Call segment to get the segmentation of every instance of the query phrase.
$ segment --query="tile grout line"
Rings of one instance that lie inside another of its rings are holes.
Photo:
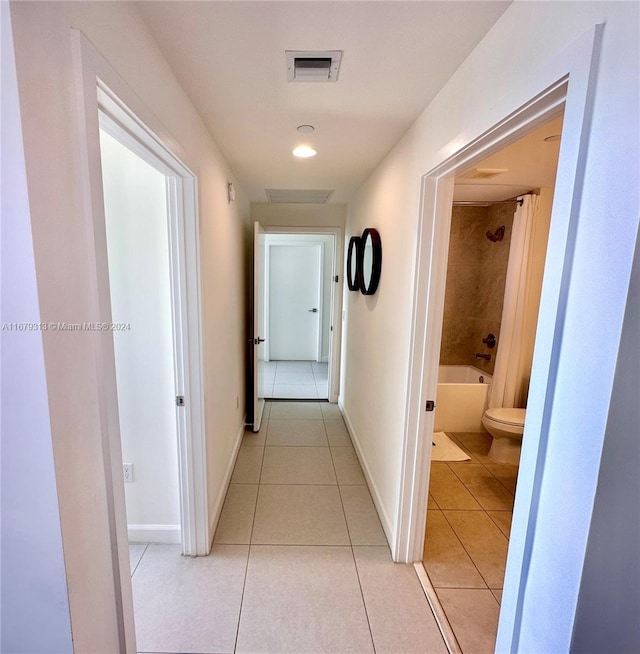
[[[369,632],[372,646],[374,654],[376,653],[376,648],[373,636],[369,617],[365,598],[359,573],[352,540],[343,500],[341,490],[341,486],[338,482],[337,486],[344,519],[347,530],[354,567],[362,600],[362,603]],[[333,459],[333,455],[329,447],[335,476],[337,481],[337,471],[335,467],[335,463]]]
[[[247,553],[243,581],[242,590],[240,599],[240,603],[237,621],[236,631],[233,650],[234,654],[236,653],[239,635],[239,630],[240,626],[243,607],[246,584],[248,573],[248,569],[251,552],[251,544],[250,542],[247,549]],[[254,512],[254,520],[255,518],[255,510]]]
[[[484,576],[479,569],[477,565],[465,546],[460,537],[451,523],[448,519],[443,510],[441,510],[442,515],[449,526],[454,535],[460,544],[463,550],[468,557],[474,567],[485,584],[487,590],[489,586]]]
[[[480,465],[508,492],[514,497],[516,493],[509,488],[488,468],[486,463],[476,458],[474,454],[467,449],[469,449],[461,440],[456,438],[460,446],[464,449],[466,454],[471,457],[471,462]],[[496,461],[494,465],[506,465]],[[450,468],[454,473],[455,475],[455,471],[451,468]],[[518,468],[519,473],[519,465]],[[517,472],[516,475],[517,478]]]
[[[456,509],[441,509],[434,496],[434,502],[444,517],[446,522],[460,544],[485,585],[487,589],[500,608],[501,602],[494,596],[494,591],[503,589],[496,589],[491,587],[455,529],[453,525],[449,520],[445,512],[449,510],[456,511]],[[480,508],[472,511],[476,512],[481,511],[485,513],[490,522],[506,540],[508,548],[510,540],[489,513],[489,509],[485,508],[476,496],[472,490],[456,472],[454,468],[447,463],[447,467],[454,476],[463,486],[478,504]],[[482,462],[476,459],[473,453],[465,452],[471,457],[471,462],[480,465],[489,475],[493,479],[513,497],[514,493],[510,491],[492,471]],[[437,598],[436,588],[432,584],[424,563],[422,565],[427,580]],[[486,590],[476,588],[472,589],[455,586],[455,590]],[[448,624],[448,617],[445,610],[440,604],[444,618]],[[455,633],[451,627],[451,634],[457,645],[459,645]],[[467,447],[464,443],[456,438],[456,440],[466,452]],[[457,511],[461,511],[465,509],[457,509]],[[513,512],[513,507],[509,510]],[[426,593],[428,598],[430,593]]]
[[[267,433],[265,431],[265,445],[263,448],[263,453],[260,466],[260,472],[258,480],[255,505],[254,506],[252,522],[247,553],[241,597],[237,623],[233,652],[236,653],[239,634],[239,629],[241,620],[248,570],[249,563],[251,552],[251,548],[257,510],[257,505],[260,491],[262,470],[266,447],[266,439]],[[270,406],[266,424],[267,431],[271,416],[271,408]]]
[[[456,531],[454,527],[445,514],[445,510],[456,510],[456,509],[443,509],[439,508],[445,520],[471,562],[485,584],[487,590],[491,590],[487,580],[480,570],[478,566]],[[464,480],[458,476],[453,468],[446,462],[448,468],[454,476],[470,494],[480,507],[480,509],[472,509],[477,512],[481,511],[486,514],[492,524],[494,524],[502,536],[504,536],[502,531],[488,513],[488,512],[476,497],[470,488],[465,484]],[[475,462],[480,465],[493,477],[495,477],[480,461]],[[464,511],[467,509],[457,509],[459,511]],[[473,456],[470,452],[468,456]],[[508,537],[506,542],[509,543]]]
[[[450,509],[441,509],[443,516],[461,545],[467,555],[485,583],[488,589],[491,589],[484,575],[483,575],[471,554],[465,546],[455,529],[453,525],[449,520],[444,512]],[[482,511],[487,517],[491,523],[495,525],[501,535],[506,538],[508,547],[510,539],[506,537],[502,531],[491,517],[486,509],[482,505],[473,493],[470,488],[468,488],[462,479],[457,475],[453,469],[449,467],[449,468],[454,475],[466,489],[480,506],[480,509],[472,510],[476,512]],[[465,509],[459,509],[456,511],[465,511]]]
[[[456,432],[449,432],[448,435],[452,436],[454,441],[470,458],[470,463],[480,463],[480,461],[476,458],[474,453],[470,451],[470,449],[465,445],[463,441],[456,436]]]
[[[511,539],[505,535],[502,530],[489,513],[489,511],[505,511],[513,513],[513,503],[510,509],[488,509],[484,507],[480,501],[474,494],[461,477],[457,474],[453,468],[449,467],[454,476],[458,479],[479,505],[482,511],[486,513],[489,518],[497,527],[502,535],[507,539],[507,544]],[[493,475],[489,469],[481,463],[479,463],[487,472],[494,479],[499,482],[502,487],[514,498],[514,494],[512,493],[501,484],[499,479]],[[450,509],[453,510],[466,510],[464,509]]]
[[[503,532],[502,528],[500,526],[489,512],[490,511],[486,511],[486,512],[488,516],[496,526],[499,530],[502,535],[506,538],[508,544],[509,546],[510,540],[510,536],[509,536]],[[509,513],[509,511],[504,511],[505,513]],[[513,512],[511,511],[512,516],[510,517],[513,517]]]
[[[130,578],[134,578],[133,577],[139,566],[142,561],[143,558],[146,553],[149,546],[149,543],[145,543],[145,547],[136,565],[131,573]]]
[[[471,489],[465,482],[447,462],[449,469],[456,478],[464,487],[470,494],[476,502],[480,505],[482,510],[486,511],[491,510],[513,510],[513,502],[510,509],[486,509],[475,495]],[[500,482],[482,463],[478,463],[490,476],[493,479],[498,482],[500,486],[508,492],[512,499],[514,499],[514,494],[504,487]],[[467,463],[465,462],[458,462],[461,463]]]

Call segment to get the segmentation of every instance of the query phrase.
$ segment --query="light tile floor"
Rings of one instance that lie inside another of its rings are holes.
[[[447,433],[470,457],[470,461],[450,463],[433,462],[431,468],[430,490],[424,556],[424,566],[462,651],[468,654],[480,654],[494,651],[517,474],[517,467],[496,463],[487,457],[491,442],[490,436],[480,433]]]
[[[265,398],[284,399],[328,399],[328,364],[309,361],[269,361],[261,364],[262,376],[262,387]]]
[[[337,406],[318,402],[267,402],[261,432],[245,434],[215,537],[211,556],[192,559],[181,557],[177,545],[131,545],[131,558],[138,652],[217,654],[244,653],[340,654],[349,652],[387,654],[443,653],[447,650],[413,567],[392,562],[387,543],[347,431]]]

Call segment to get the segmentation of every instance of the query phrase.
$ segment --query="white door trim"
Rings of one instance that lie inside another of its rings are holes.
[[[326,227],[270,226],[262,225],[266,234],[334,235],[332,278],[338,276],[338,283],[332,283],[331,303],[330,301],[331,321],[330,342],[328,362],[328,399],[330,403],[338,403],[340,372],[340,358],[342,327],[342,312],[343,282],[343,258],[344,250],[343,229],[339,227]]]
[[[268,263],[266,246],[261,253],[264,231],[260,222],[255,221],[253,227],[253,281],[252,298],[253,312],[252,321],[251,353],[250,359],[253,370],[252,416],[252,428],[254,432],[260,431],[265,405],[265,398],[261,388],[260,379],[264,372],[263,367],[264,361],[268,360],[268,351],[266,347],[268,345],[267,326],[264,326],[265,333],[261,335],[260,324],[259,307],[261,297],[266,304],[266,295],[262,288],[265,283],[265,276],[260,273],[265,270],[265,264]],[[232,473],[230,468],[226,485],[228,486]],[[263,364],[260,359],[261,347],[263,348]],[[265,261],[260,257],[263,253]],[[233,459],[238,454],[236,450]]]
[[[263,305],[264,314],[263,318],[264,322],[264,336],[265,340],[264,345],[264,361],[271,361],[270,350],[270,330],[269,326],[270,322],[270,285],[271,281],[270,276],[270,248],[267,242],[264,253],[264,273],[263,282],[264,286],[263,293],[264,307]],[[266,233],[263,225],[262,230]],[[254,285],[254,293],[255,291],[255,283]]]
[[[325,245],[324,241],[316,244],[319,246],[319,278],[317,304],[318,312],[317,350],[316,355],[316,362],[322,362],[322,357],[323,327],[324,323],[324,315],[326,308],[324,305],[324,267]]]
[[[177,386],[188,399],[179,427],[179,466],[181,497],[182,545],[184,555],[207,555],[210,547],[206,482],[206,463],[204,417],[204,391],[198,214],[197,209],[197,180],[174,140],[155,117],[80,31],[72,29],[73,61],[77,83],[76,94],[82,162],[80,168],[85,176],[80,181],[86,213],[92,217],[87,226],[95,248],[87,253],[93,273],[90,280],[96,304],[95,311],[102,322],[111,323],[111,313],[99,136],[99,111],[110,117],[112,125],[118,125],[119,135],[146,160],[159,161],[171,178],[168,192],[172,218],[170,228],[172,271],[175,296],[174,303],[181,317],[174,329],[180,334],[180,345],[175,354],[181,358],[181,373]],[[122,651],[136,651],[119,424],[113,340],[110,332],[98,332],[94,341],[94,351],[99,389],[106,490],[109,504],[109,525],[113,556],[113,576],[117,605],[118,627]]]
[[[98,79],[98,106],[100,114],[100,126],[142,158],[167,176],[167,207],[169,218],[169,233],[176,395],[185,396],[185,407],[176,411],[181,520],[181,534],[182,553],[189,556],[209,554],[208,521],[206,506],[206,481],[204,425],[204,404],[201,338],[199,244],[197,213],[197,180],[194,174],[156,139],[147,127],[141,123],[104,83]]]
[[[512,531],[497,647],[498,651],[513,651],[517,648],[524,590],[536,523],[525,516],[535,516],[545,462],[546,442],[553,404],[558,352],[561,344],[567,280],[571,267],[592,102],[594,72],[602,26],[596,26],[558,57],[544,66],[538,78],[546,81],[534,98],[514,106],[514,111],[488,130],[478,130],[479,135],[422,177],[409,374],[400,487],[396,511],[397,518],[392,551],[394,561],[413,562],[421,559],[424,541],[431,452],[427,446],[433,427],[433,412],[425,413],[425,401],[435,397],[439,356],[454,175],[517,139],[557,114],[564,103],[565,115],[553,209],[550,239],[561,256],[547,258],[540,314],[546,318],[538,322],[533,368],[526,430],[527,456],[523,450],[514,515],[514,525],[524,525],[521,533]]]

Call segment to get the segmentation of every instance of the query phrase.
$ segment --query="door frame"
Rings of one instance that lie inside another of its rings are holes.
[[[501,609],[497,649],[508,652],[517,649],[527,571],[534,540],[536,514],[545,464],[550,418],[554,408],[554,392],[567,292],[579,215],[580,194],[582,188],[602,25],[597,25],[570,46],[558,60],[549,63],[540,71],[540,91],[515,105],[513,111],[487,130],[478,130],[479,136],[449,154],[443,150],[443,161],[422,176],[407,398],[401,470],[392,553],[395,562],[421,562],[424,543],[431,458],[430,436],[434,426],[433,411],[425,412],[425,403],[436,395],[454,181],[455,175],[515,141],[565,110],[565,115],[549,239],[557,256],[547,256],[536,340],[525,436],[504,587],[505,594]]]
[[[199,526],[195,498],[206,494],[206,468],[195,463],[195,457],[204,457],[204,402],[202,390],[202,361],[199,330],[195,329],[200,323],[199,301],[194,305],[188,298],[200,297],[199,281],[200,276],[191,253],[199,251],[196,217],[196,178],[183,164],[167,151],[102,82],[98,81],[98,101],[99,127],[166,177],[167,191],[168,236],[170,251],[170,281],[173,328],[174,382],[177,396],[186,397],[186,407],[176,407],[176,433],[177,437],[180,516],[180,541],[183,555],[198,555],[197,540],[204,524]],[[189,280],[195,280],[195,288],[189,288]],[[191,235],[188,234],[187,222],[191,222]],[[109,316],[111,311],[109,296]]]
[[[169,238],[174,312],[180,318],[174,326],[176,369],[176,395],[184,395],[187,400],[184,410],[177,411],[182,553],[189,556],[206,555],[210,552],[206,467],[201,284],[197,177],[186,163],[174,139],[79,30],[72,30],[73,62],[76,78],[76,105],[79,123],[83,200],[86,213],[91,217],[87,224],[89,239],[95,246],[88,251],[96,315],[105,323],[111,323],[110,294],[99,134],[101,113],[108,117],[107,121],[135,152],[156,167],[160,161],[168,178]],[[94,343],[108,511],[119,634],[122,651],[136,651],[120,435],[113,338],[109,330],[97,334]]]
[[[323,300],[324,286],[324,243],[321,241],[312,241],[310,240],[306,242],[294,243],[284,241],[280,242],[274,242],[268,241],[265,250],[265,277],[264,281],[265,289],[264,321],[265,341],[265,361],[270,361],[270,329],[269,325],[270,315],[270,306],[269,302],[271,293],[270,285],[271,281],[270,272],[271,250],[272,246],[303,247],[317,246],[320,250],[318,296],[317,300],[319,316],[318,317],[318,330],[316,342],[316,361],[320,362],[322,357],[322,324],[324,316],[324,304]]]
[[[262,225],[265,234],[289,234],[333,236],[333,267],[332,276],[333,280],[330,305],[330,331],[328,365],[328,401],[334,404],[338,402],[340,373],[340,362],[342,327],[343,268],[344,238],[344,230],[340,227],[310,227]]]

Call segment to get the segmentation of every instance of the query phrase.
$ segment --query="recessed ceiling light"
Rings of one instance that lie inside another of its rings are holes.
[[[301,145],[296,147],[293,151],[293,155],[300,158],[309,158],[317,155],[317,151],[313,148],[309,146],[305,145]]]
[[[544,139],[545,142],[556,142],[561,140],[561,135],[557,134],[559,135],[551,135],[545,138]]]
[[[314,126],[305,124],[304,124],[297,127],[297,131],[300,133],[311,133],[315,130]]]

